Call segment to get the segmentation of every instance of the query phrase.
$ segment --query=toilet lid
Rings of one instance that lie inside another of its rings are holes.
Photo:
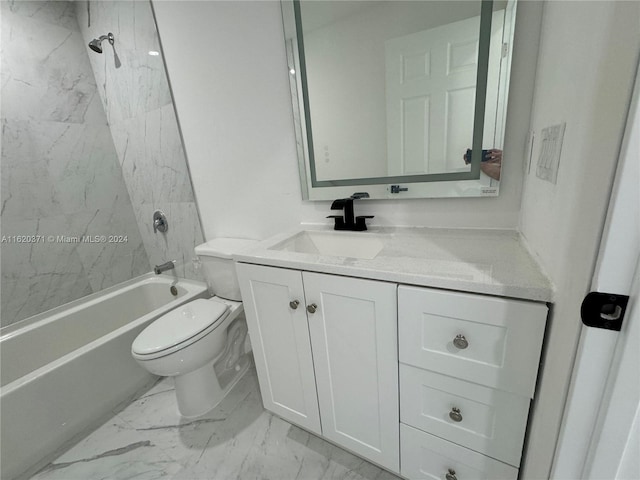
[[[227,316],[228,306],[220,302],[203,299],[196,299],[169,312],[153,322],[141,332],[132,344],[132,351],[140,355],[150,355],[175,346],[189,340]]]

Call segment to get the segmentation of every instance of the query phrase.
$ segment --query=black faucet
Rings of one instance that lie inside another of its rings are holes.
[[[357,192],[348,198],[338,199],[333,202],[331,206],[331,210],[339,210],[344,209],[344,216],[340,215],[331,215],[326,218],[334,218],[335,221],[334,230],[363,231],[368,230],[364,219],[375,218],[372,216],[360,216],[354,217],[354,210],[353,203],[354,199],[369,198],[369,194],[366,192]]]

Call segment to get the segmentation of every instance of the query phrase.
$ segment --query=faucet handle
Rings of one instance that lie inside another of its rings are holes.
[[[166,233],[168,229],[168,221],[164,213],[160,210],[156,210],[153,215],[153,229],[155,234],[159,231],[162,233]]]
[[[350,198],[355,199],[357,199],[370,198],[370,194],[369,196],[368,192],[354,192],[356,193],[352,194]]]
[[[344,225],[344,219],[342,215],[330,215],[325,218],[333,218],[334,220],[334,228],[337,229],[341,229]]]
[[[362,216],[356,216],[355,221],[355,223],[357,231],[365,231],[367,230],[367,226],[365,220],[368,219],[374,218],[374,216],[370,215],[364,215]]]

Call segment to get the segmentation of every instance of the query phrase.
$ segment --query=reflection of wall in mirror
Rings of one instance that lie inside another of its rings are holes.
[[[335,2],[301,2],[305,47],[305,54],[317,180],[387,176],[385,57],[385,41],[467,18],[479,15],[480,2],[435,2],[352,2],[366,5],[337,20],[333,19],[321,26],[310,26],[313,22],[311,15],[322,14],[322,9],[330,9]],[[314,9],[306,11],[307,5]]]

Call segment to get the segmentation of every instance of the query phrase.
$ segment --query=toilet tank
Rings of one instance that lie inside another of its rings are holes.
[[[210,291],[212,294],[222,298],[237,301],[241,301],[241,296],[234,263],[232,257],[232,255],[255,246],[257,242],[256,240],[225,238],[217,238],[195,247],[195,252],[201,263],[204,276]]]

